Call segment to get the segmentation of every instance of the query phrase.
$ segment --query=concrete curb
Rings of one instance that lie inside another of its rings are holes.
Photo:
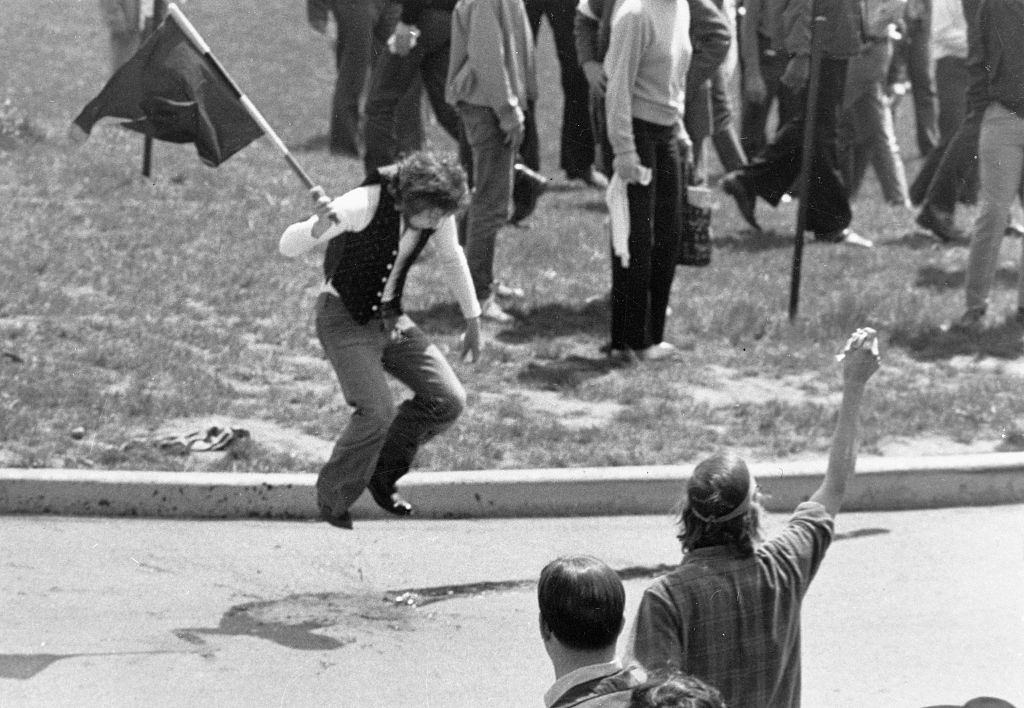
[[[254,474],[206,472],[161,472],[46,469],[0,469],[0,514],[42,514],[195,518],[260,518],[317,519],[313,474]],[[418,518],[465,518],[647,514],[669,514],[692,465],[639,467],[581,468],[412,473],[402,480],[401,489],[416,505]],[[1003,504],[1024,502],[1024,452],[906,458],[861,457],[844,505],[845,510],[897,510]],[[817,488],[826,463],[822,459],[784,464],[753,464],[752,469],[772,511],[790,511]],[[355,518],[378,518],[385,516],[364,493],[352,510]]]

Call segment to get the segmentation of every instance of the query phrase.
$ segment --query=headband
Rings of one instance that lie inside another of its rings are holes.
[[[731,511],[721,516],[704,516],[695,509],[691,503],[690,508],[691,512],[700,520],[706,523],[724,523],[745,514],[751,507],[757,489],[757,485],[753,475],[748,471],[748,489],[745,498]]]

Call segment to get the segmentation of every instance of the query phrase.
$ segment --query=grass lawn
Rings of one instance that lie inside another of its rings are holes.
[[[141,138],[105,121],[77,151],[62,137],[71,120],[107,79],[107,38],[94,1],[6,0],[0,33],[0,352],[0,466],[107,467],[127,469],[186,469],[193,461],[165,454],[150,443],[159,434],[188,432],[211,420],[252,428],[255,446],[230,466],[243,471],[313,471],[349,414],[313,333],[310,311],[317,287],[318,265],[280,258],[275,247],[283,227],[309,213],[310,200],[268,140],[259,140],[216,170],[201,166],[192,147],[157,143],[152,180],[140,177]],[[975,340],[942,333],[938,326],[961,312],[966,248],[944,248],[912,230],[912,214],[883,206],[871,175],[854,207],[856,229],[877,242],[875,250],[807,244],[800,316],[794,324],[787,317],[794,206],[759,210],[766,235],[747,233],[727,197],[715,215],[716,249],[709,269],[679,268],[667,336],[684,350],[678,361],[612,368],[597,351],[607,337],[609,270],[601,194],[566,183],[557,167],[560,91],[548,28],[541,40],[542,99],[539,106],[543,169],[554,181],[527,228],[507,228],[500,237],[495,271],[527,291],[513,326],[486,325],[486,357],[480,365],[454,364],[470,394],[470,409],[451,431],[425,447],[417,463],[423,470],[677,463],[728,445],[763,460],[822,454],[828,447],[840,383],[833,354],[848,331],[866,323],[882,332],[885,363],[871,387],[864,414],[864,451],[885,454],[989,450],[1019,444],[1024,393],[1021,333],[1002,321],[1013,308],[1018,241],[1005,243],[989,328]],[[331,43],[307,28],[301,3],[270,0],[245,13],[225,0],[191,0],[183,8],[236,79],[290,146],[325,132],[334,74]],[[431,270],[429,252],[407,286],[406,308],[443,348],[454,351],[461,324],[457,308]],[[361,165],[319,152],[299,152],[296,157],[333,195],[356,185]],[[918,167],[906,104],[898,118],[911,177]],[[431,145],[450,150],[446,137],[431,127]]]

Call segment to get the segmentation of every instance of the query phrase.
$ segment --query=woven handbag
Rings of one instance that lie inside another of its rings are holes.
[[[682,230],[678,264],[687,266],[702,267],[709,265],[711,261],[712,246],[711,241],[711,230],[712,208],[708,206],[700,206],[694,203],[697,199],[691,199],[690,193],[694,188],[683,189],[681,212],[682,220]]]

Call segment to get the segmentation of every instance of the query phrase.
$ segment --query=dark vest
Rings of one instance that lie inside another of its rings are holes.
[[[360,232],[343,232],[330,241],[324,256],[324,275],[338,293],[344,305],[357,323],[365,324],[375,317],[381,316],[383,292],[398,255],[401,232],[400,212],[395,209],[395,200],[390,188],[390,179],[374,169],[365,179],[362,186],[379,184],[381,188],[377,209],[367,226]],[[400,314],[402,293],[408,271],[425,246],[434,230],[422,230],[414,248],[397,277],[393,299],[388,304],[388,314]]]

